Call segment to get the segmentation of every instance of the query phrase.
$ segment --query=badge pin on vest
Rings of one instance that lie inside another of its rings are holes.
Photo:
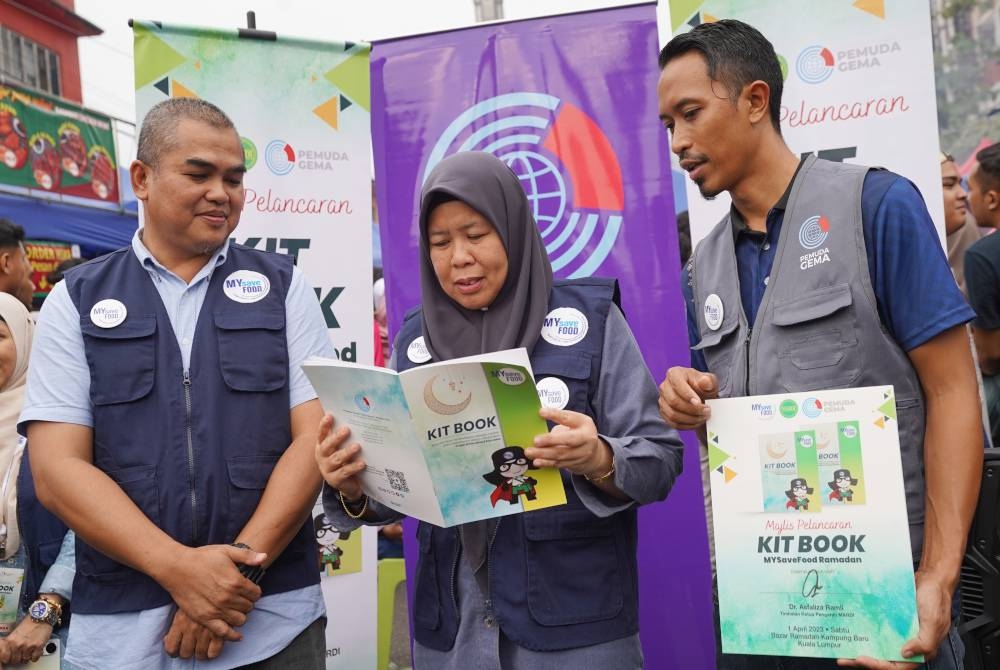
[[[425,341],[423,336],[419,336],[411,342],[407,348],[407,357],[411,362],[419,364],[425,363],[431,360],[431,355],[426,346]]]
[[[116,327],[125,321],[127,314],[127,310],[124,304],[120,301],[116,299],[103,299],[96,303],[92,308],[90,312],[90,318],[92,323],[101,328],[107,329]]]
[[[265,298],[270,293],[270,280],[264,275],[255,271],[243,270],[237,270],[224,279],[223,290],[226,296],[235,302],[247,304],[257,302]]]
[[[583,340],[586,336],[589,329],[589,323],[586,316],[580,311],[574,308],[566,307],[561,307],[552,310],[544,318],[541,333],[542,338],[551,344],[558,346],[571,346]]]
[[[568,404],[570,396],[569,389],[565,382],[557,377],[544,377],[537,382],[536,387],[542,407],[557,409],[564,409]]]
[[[708,296],[705,301],[703,310],[706,323],[709,328],[714,331],[718,330],[722,325],[724,317],[724,309],[722,301],[718,295],[713,293]]]

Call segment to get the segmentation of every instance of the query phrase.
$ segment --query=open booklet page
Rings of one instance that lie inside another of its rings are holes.
[[[548,432],[545,421],[538,416],[540,405],[525,349],[517,349],[421,366],[399,374],[386,369],[350,364],[328,359],[310,359],[303,367],[327,411],[353,431],[350,440],[359,442],[367,467],[360,477],[367,495],[398,511],[443,527],[566,503],[565,492],[558,469],[535,469],[523,453],[537,434]]]

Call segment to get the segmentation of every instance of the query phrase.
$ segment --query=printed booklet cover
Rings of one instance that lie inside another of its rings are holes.
[[[916,596],[904,494],[893,387],[887,386],[725,399],[707,401],[712,411],[707,427],[723,652],[730,653],[841,658],[865,655],[887,660],[901,660],[902,645],[917,634]]]
[[[402,513],[444,527],[564,504],[567,498],[558,469],[536,469],[523,454],[536,435],[549,431],[545,421],[538,415],[540,404],[526,350],[522,348],[425,365],[403,372],[312,357],[302,366],[327,412],[352,429],[351,439],[360,443],[367,466],[361,477],[363,489],[370,497]]]

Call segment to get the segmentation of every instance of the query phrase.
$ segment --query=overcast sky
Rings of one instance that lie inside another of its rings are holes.
[[[165,23],[222,28],[245,27],[247,10],[256,11],[257,28],[284,35],[335,41],[377,40],[469,25],[475,22],[474,0],[255,0],[245,3],[222,0],[134,0],[127,2],[100,0],[76,0],[76,12],[105,31],[101,36],[79,39],[79,46],[84,104],[96,110],[134,122],[133,47],[132,32],[128,25],[129,18],[159,20]],[[515,19],[629,4],[635,0],[504,0],[504,18]]]

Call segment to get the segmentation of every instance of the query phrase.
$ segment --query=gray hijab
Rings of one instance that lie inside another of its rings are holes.
[[[524,346],[531,353],[539,335],[548,306],[553,279],[551,266],[526,196],[516,175],[499,159],[485,152],[463,152],[445,158],[433,169],[422,188],[420,218],[421,279],[423,334],[426,346],[435,359],[443,360]],[[495,227],[507,251],[508,273],[500,292],[487,310],[468,310],[450,299],[441,287],[430,260],[427,236],[428,221],[433,207],[441,202],[443,196],[460,200],[478,212]],[[463,554],[484,595],[488,592],[486,561],[488,539],[496,520],[462,524],[459,529]]]
[[[551,266],[526,196],[516,175],[502,161],[485,152],[463,152],[445,158],[432,170],[421,191],[420,230],[421,285],[424,341],[436,361],[525,346],[530,354],[539,336],[548,305],[553,279]],[[432,207],[439,203],[442,195],[462,201],[477,211],[494,226],[503,242],[508,257],[508,275],[499,293],[487,310],[467,310],[449,298],[441,287],[430,260],[427,236],[427,227]]]

